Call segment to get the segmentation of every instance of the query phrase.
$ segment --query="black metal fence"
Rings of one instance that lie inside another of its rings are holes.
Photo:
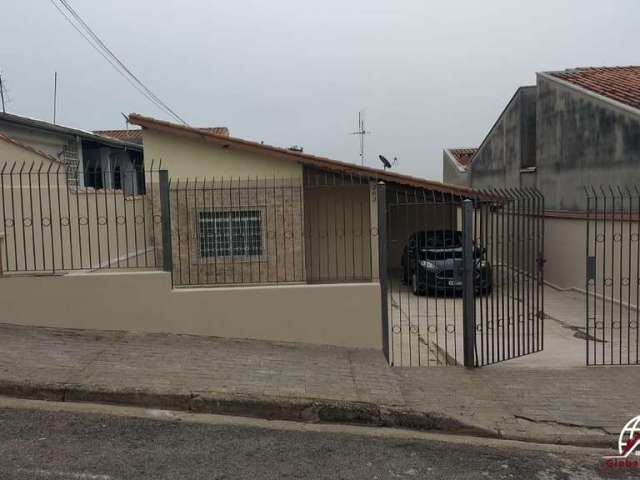
[[[544,199],[536,189],[494,189],[479,191],[474,201],[473,234],[474,262],[476,266],[474,272],[474,284],[480,281],[482,288],[476,291],[473,321],[475,328],[475,358],[473,363],[478,366],[496,363],[541,351],[544,345]],[[490,268],[481,269],[484,263]]]
[[[63,271],[132,268],[162,268],[162,250],[161,233],[162,215],[159,202],[159,170],[153,168],[146,172],[138,168],[95,169],[71,175],[63,164],[0,163],[0,223],[4,238],[0,239],[1,271],[11,273],[28,272],[51,273]]]
[[[586,267],[586,364],[591,365],[640,365],[639,331],[640,315],[638,304],[640,297],[640,190],[636,187],[587,188]]]
[[[308,174],[303,178],[236,178],[172,179],[170,183],[170,200],[171,204],[173,284],[177,286],[234,285],[368,281],[372,278],[372,262],[368,184],[351,182],[343,177],[338,178]]]
[[[385,226],[380,248],[385,254],[381,263],[383,299],[383,336],[389,331],[388,358],[394,366],[440,366],[464,364],[468,366],[483,366],[539,351],[543,348],[543,253],[544,237],[542,197],[535,189],[476,191],[467,198],[455,194],[381,186],[378,193],[385,198],[386,208],[382,209],[380,223]]]

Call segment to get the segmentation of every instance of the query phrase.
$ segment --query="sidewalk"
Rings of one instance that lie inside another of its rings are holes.
[[[620,428],[632,417],[640,413],[640,368],[600,368],[530,369],[505,365],[468,370],[461,367],[401,369],[388,367],[380,352],[374,351],[188,336],[66,330],[0,324],[0,394],[21,397],[131,404],[160,408],[310,421],[350,422],[411,428],[434,429],[532,441],[615,447]]]

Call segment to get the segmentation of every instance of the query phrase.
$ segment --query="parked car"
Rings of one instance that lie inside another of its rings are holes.
[[[410,285],[414,294],[419,295],[429,292],[438,295],[443,295],[461,292],[463,287],[462,281],[464,268],[463,261],[462,232],[455,230],[429,230],[412,233],[403,249],[401,260],[404,282]],[[490,293],[492,288],[492,271],[490,263],[486,259],[486,248],[479,245],[474,244],[473,250],[474,276],[474,285],[476,293],[485,294]]]

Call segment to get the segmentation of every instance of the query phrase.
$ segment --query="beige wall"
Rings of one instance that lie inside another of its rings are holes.
[[[38,175],[32,175],[30,189],[27,176],[23,176],[22,190],[15,181],[12,187],[6,177],[0,185],[0,231],[5,233],[5,242],[0,254],[5,271],[89,269],[103,267],[151,267],[160,262],[160,250],[155,251],[153,246],[161,244],[160,224],[156,222],[159,211],[151,212],[150,194],[145,197],[126,197],[120,192],[67,188],[64,173],[58,177],[42,175],[38,184]],[[60,185],[55,184],[59,177]]]
[[[0,170],[5,163],[6,165],[5,174],[10,170],[11,166],[15,161],[17,167],[14,171],[19,169],[22,162],[26,163],[26,168],[27,170],[32,163],[35,165],[34,170],[35,172],[41,163],[42,165],[42,171],[46,171],[50,165],[53,172],[62,163],[55,162],[35,153],[0,139]]]
[[[305,187],[304,196],[307,280],[311,282],[332,280],[337,281],[353,281],[368,280],[372,278],[372,242],[378,239],[371,234],[370,193],[370,185],[325,185]]]
[[[361,348],[381,349],[380,293],[378,284],[316,285],[293,285],[273,287],[257,287],[171,290],[170,274],[162,272],[72,274],[63,276],[0,276],[0,322],[7,323],[68,328],[122,330],[187,334],[311,343]]]
[[[168,170],[171,178],[175,179],[223,177],[248,178],[264,177],[289,178],[302,178],[302,166],[293,161],[238,150],[233,147],[225,148],[209,142],[204,138],[200,139],[193,139],[174,134],[162,132],[150,129],[144,129],[144,152],[146,168],[150,168],[152,160],[156,167],[161,160],[164,169]]]
[[[579,220],[545,218],[545,250],[544,254],[546,261],[544,268],[545,281],[562,288],[572,288],[585,289],[586,276],[586,220]]]

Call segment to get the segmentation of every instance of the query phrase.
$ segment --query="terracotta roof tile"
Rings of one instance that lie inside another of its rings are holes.
[[[453,149],[448,149],[455,159],[461,166],[466,167],[470,165],[472,157],[474,156],[478,149],[476,148],[457,148]]]
[[[120,140],[138,143],[142,143],[142,129],[133,129],[131,130],[102,130],[94,131],[93,133],[103,136]]]
[[[202,138],[207,139],[216,144],[226,147],[232,147],[274,156],[280,158],[298,162],[304,165],[349,175],[358,175],[381,181],[386,181],[417,188],[422,188],[460,195],[465,195],[472,191],[468,188],[455,185],[451,185],[412,176],[334,160],[305,153],[246,140],[202,131],[198,129],[140,115],[132,112],[129,116],[130,123],[143,127],[185,136],[192,138]]]
[[[620,66],[618,67],[592,67],[578,68],[555,72],[548,72],[550,75],[627,105],[640,109],[640,66]]]
[[[143,129],[130,129],[128,130],[104,130],[94,131],[94,133],[100,135],[120,140],[142,144],[143,140]],[[227,127],[208,127],[204,128],[198,128],[198,130],[208,133],[225,136],[229,136],[229,131]]]

